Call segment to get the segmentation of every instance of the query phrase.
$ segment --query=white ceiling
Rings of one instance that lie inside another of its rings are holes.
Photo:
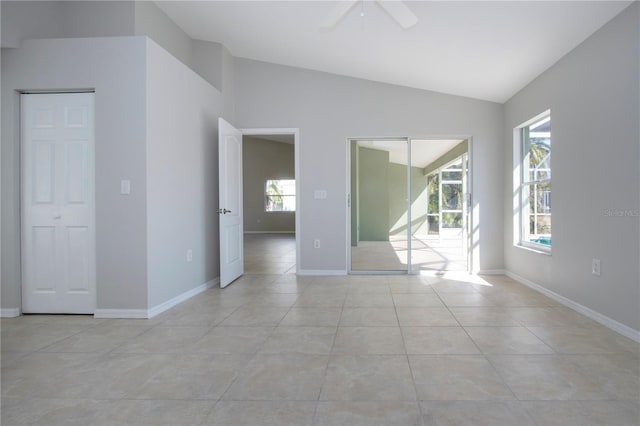
[[[459,144],[463,140],[415,140],[411,139],[411,162],[413,167],[424,168]],[[407,165],[407,143],[403,140],[358,140],[357,144],[362,147],[390,152],[389,153],[389,162],[403,165]]]
[[[499,102],[504,102],[626,7],[631,1],[493,1],[406,1],[407,6],[419,17],[418,25],[404,31],[373,1],[364,2],[365,17],[360,17],[361,5],[357,5],[331,31],[320,31],[320,23],[336,5],[335,1],[157,1],[158,5],[192,38],[222,43],[235,56],[417,88]]]

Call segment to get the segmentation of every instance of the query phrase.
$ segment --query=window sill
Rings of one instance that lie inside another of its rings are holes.
[[[553,255],[551,250],[549,250],[539,249],[535,247],[527,246],[520,244],[514,244],[514,247],[521,249],[538,254],[549,256]]]

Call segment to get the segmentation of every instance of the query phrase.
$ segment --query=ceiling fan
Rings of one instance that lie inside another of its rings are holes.
[[[406,6],[402,0],[375,0],[375,2],[393,18],[402,28],[407,29],[415,25],[418,21],[417,16]],[[321,23],[321,29],[325,30],[329,30],[335,27],[347,14],[355,5],[361,2],[364,8],[364,0],[340,0],[334,8]],[[360,15],[364,17],[364,10]]]

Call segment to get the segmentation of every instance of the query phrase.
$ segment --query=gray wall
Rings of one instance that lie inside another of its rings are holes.
[[[505,144],[503,191],[505,224],[504,229],[505,265],[508,270],[632,328],[640,331],[640,261],[640,206],[638,188],[640,164],[639,94],[640,5],[635,3],[562,59],[506,103],[503,137]],[[513,128],[547,109],[551,110],[553,173],[553,252],[550,257],[513,246],[517,225],[513,219],[512,155],[513,149]],[[601,258],[602,275],[598,277],[591,274],[591,258]],[[636,213],[625,217],[607,216],[607,210],[631,211]]]
[[[20,308],[20,221],[19,90],[38,90],[95,89],[96,127],[96,195],[97,309],[148,309],[214,279],[219,275],[217,210],[217,119],[222,108],[222,96],[217,90],[154,42],[145,37],[38,40],[24,41],[20,49],[2,49],[2,308]],[[131,179],[132,195],[119,195],[120,179]],[[193,249],[193,262],[186,261],[186,249]],[[86,60],[77,62],[78,55]]]
[[[222,116],[234,124],[236,120],[236,99],[235,90],[236,82],[235,59],[227,49],[223,46],[222,55],[222,63],[216,65],[221,67],[222,71],[222,83],[221,87],[214,86],[221,91],[224,96],[223,103],[223,111]]]
[[[1,32],[1,46],[14,48],[19,46],[20,42],[24,39],[35,38],[45,38],[64,37],[64,29],[62,23],[64,20],[64,10],[61,6],[61,2],[51,1],[0,1],[0,8]]]
[[[20,49],[2,49],[2,266],[2,308],[16,308],[21,306],[20,249],[20,187],[19,90],[60,90],[84,88],[95,88],[96,223],[97,277],[97,308],[139,309],[147,307],[146,264],[147,257],[146,206],[145,110],[146,96],[145,71],[145,37],[129,38],[69,39],[25,41]],[[131,196],[119,195],[120,179],[131,179]]]
[[[2,24],[2,47],[17,48],[22,40],[48,38],[70,38],[147,35],[186,65],[194,70],[217,89],[225,93],[223,112],[227,119],[233,120],[233,58],[225,47],[219,44],[205,41],[193,40],[152,1],[1,1],[0,5]]]
[[[216,43],[198,40],[192,40],[192,61],[193,69],[216,88],[221,91],[223,79],[223,71],[220,65],[223,60],[224,47],[220,43]]]
[[[0,5],[2,24],[2,47],[17,48],[22,40],[45,38],[64,38],[122,36],[135,35],[134,2],[130,1],[111,1],[107,2],[89,1],[2,1]]]
[[[358,162],[358,189],[359,211],[358,224],[360,241],[389,241],[389,152],[385,151],[359,147]]]
[[[244,230],[248,232],[295,232],[295,212],[274,212],[268,213],[264,211],[265,193],[265,179],[295,179],[294,154],[295,149],[293,144],[270,141],[254,137],[243,136],[243,154],[244,176],[243,180],[244,224]]]
[[[216,278],[219,274],[218,219],[216,212],[218,202],[217,119],[221,111],[222,96],[215,88],[153,41],[147,38],[147,96],[146,100],[147,136],[147,232],[149,307],[151,308]],[[193,252],[193,262],[187,262],[186,253],[190,248]]]
[[[346,271],[346,252],[350,239],[346,232],[347,209],[346,198],[348,179],[346,173],[347,137],[394,137],[406,135],[421,138],[473,136],[474,154],[473,174],[474,212],[473,257],[475,270],[503,269],[503,183],[504,151],[502,127],[503,111],[500,104],[441,94],[244,59],[236,58],[235,91],[237,126],[243,128],[300,127],[301,195],[300,264],[302,271]],[[328,199],[317,200],[312,197],[315,189],[327,189]],[[321,239],[321,248],[313,249],[313,239]]]
[[[99,37],[120,36],[124,35],[128,36],[135,35],[134,2],[130,1],[115,1],[111,2],[91,1],[66,1],[60,3],[63,13],[62,27],[64,31],[64,37]]]
[[[134,35],[147,35],[174,56],[188,66],[192,68],[193,58],[193,50],[191,38],[160,9],[152,1],[135,1],[135,23]]]

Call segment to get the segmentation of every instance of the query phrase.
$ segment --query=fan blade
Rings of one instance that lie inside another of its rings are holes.
[[[410,28],[416,24],[417,24],[418,20],[417,16],[401,1],[395,0],[378,0],[378,4],[401,26],[405,29]]]
[[[325,19],[321,22],[320,28],[326,30],[330,29],[336,26],[356,4],[359,0],[341,0],[330,12]]]

